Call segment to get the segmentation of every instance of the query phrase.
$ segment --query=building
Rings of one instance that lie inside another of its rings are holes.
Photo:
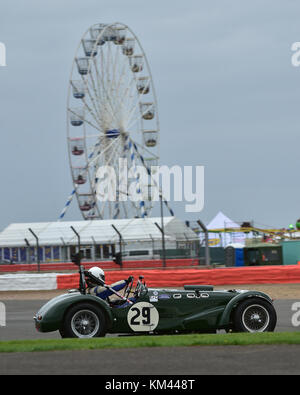
[[[96,261],[111,260],[114,254],[120,250],[120,238],[116,230],[122,235],[122,253],[125,259],[144,258],[160,258],[162,251],[162,236],[161,232],[156,224],[161,225],[161,218],[139,218],[135,219],[107,220],[37,223],[12,224],[0,233],[0,263],[29,263],[36,262],[38,257],[40,262],[66,262],[71,260],[71,255],[78,250],[78,239],[71,227],[73,227],[80,236],[80,243],[86,260]],[[192,257],[197,255],[199,246],[199,237],[185,223],[174,217],[164,217],[165,240],[167,257]],[[37,252],[37,241],[29,229],[33,231],[38,238],[39,247]]]

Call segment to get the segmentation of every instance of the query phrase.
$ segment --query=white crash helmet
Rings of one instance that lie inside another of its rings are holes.
[[[104,271],[101,268],[97,267],[93,267],[87,271],[92,274],[92,275],[98,279],[103,280],[101,281],[105,282],[105,275]]]

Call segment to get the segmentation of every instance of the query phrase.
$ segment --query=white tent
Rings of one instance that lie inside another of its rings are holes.
[[[30,229],[37,235],[39,243],[39,255],[41,261],[69,260],[71,255],[75,251],[78,244],[77,237],[70,227],[72,227],[80,234],[81,248],[90,259],[105,259],[112,256],[119,248],[119,236],[116,229],[122,234],[123,254],[140,253],[153,255],[162,248],[162,233],[157,225],[161,226],[161,218],[135,218],[133,219],[60,222],[12,224],[0,233],[0,260],[7,261],[21,262],[33,260],[36,253],[36,241]],[[165,245],[167,250],[175,250],[179,248],[188,249],[195,249],[194,242],[199,239],[196,234],[182,221],[174,217],[164,217]]]
[[[209,233],[209,241],[210,247],[225,247],[230,244],[237,243],[241,245],[245,245],[246,236],[243,232],[235,232],[230,233],[224,232],[213,233]],[[220,211],[211,221],[207,226],[207,230],[215,230],[232,229],[236,229],[241,227],[239,225],[224,214]]]

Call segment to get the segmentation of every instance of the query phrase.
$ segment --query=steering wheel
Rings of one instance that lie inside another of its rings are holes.
[[[135,278],[131,277],[131,280],[127,285],[124,291],[124,297],[126,297],[128,299],[132,290],[134,279]]]
[[[139,296],[140,291],[141,285],[140,279],[137,283],[136,288],[134,292],[134,297],[136,298],[140,297]]]
[[[142,289],[142,285],[143,285],[142,281],[144,278],[144,276],[140,276],[138,281],[137,284],[134,294],[135,298],[139,298],[140,296],[141,291]]]

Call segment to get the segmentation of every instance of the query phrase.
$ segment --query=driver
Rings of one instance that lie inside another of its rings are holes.
[[[88,286],[87,290],[86,290],[88,294],[95,295],[100,298],[104,300],[106,300],[109,296],[114,295],[112,291],[103,286],[97,286],[99,285],[93,283],[91,279],[87,278],[86,281]],[[111,288],[118,292],[125,288],[132,280],[133,279],[131,276],[126,280],[122,280],[112,284],[110,287]],[[105,283],[105,274],[103,270],[98,267],[94,267],[90,269],[89,268],[88,272]]]

